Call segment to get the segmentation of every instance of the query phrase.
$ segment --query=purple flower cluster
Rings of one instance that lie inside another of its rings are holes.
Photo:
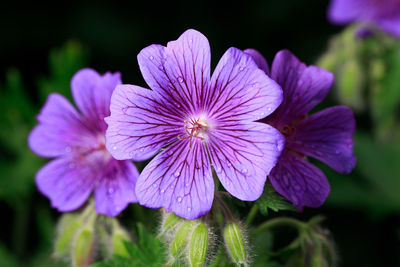
[[[231,195],[245,201],[253,201],[260,197],[268,176],[276,190],[300,209],[304,206],[317,207],[323,203],[329,192],[329,184],[323,173],[307,161],[307,156],[317,158],[341,173],[349,173],[355,164],[352,136],[356,127],[352,111],[345,107],[332,107],[307,117],[307,113],[326,96],[333,82],[332,73],[314,66],[307,67],[288,51],[282,51],[277,54],[270,70],[264,58],[255,50],[227,49],[211,75],[210,48],[207,38],[195,30],[188,30],[175,41],[169,42],[167,46],[153,45],[143,49],[138,56],[140,70],[151,90],[132,85],[122,85],[118,74],[101,76],[89,69],[82,70],[75,75],[71,84],[73,95],[83,117],[60,95],[51,95],[38,118],[39,124],[32,132],[29,139],[30,148],[39,155],[57,158],[40,170],[35,179],[40,191],[51,199],[52,205],[62,211],[77,209],[95,189],[96,211],[111,216],[118,214],[128,203],[137,201],[147,207],[165,209],[187,219],[196,219],[211,210],[214,195],[214,175]],[[129,160],[142,161],[155,156],[140,174]]]
[[[332,0],[328,12],[328,17],[331,22],[337,24],[346,24],[357,21],[378,26],[380,28],[388,33],[400,38],[400,0]]]

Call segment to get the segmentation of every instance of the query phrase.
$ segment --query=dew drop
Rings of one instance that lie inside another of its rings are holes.
[[[151,185],[155,188],[158,186],[155,184]]]
[[[71,147],[67,146],[65,149],[65,153],[66,152],[68,153],[72,151]]]
[[[114,188],[110,187],[108,190],[109,195],[110,194],[113,194],[114,192]]]
[[[239,68],[241,72],[242,71],[244,70],[244,69],[243,65],[242,67]]]
[[[251,85],[253,86],[252,87],[254,88],[259,84],[255,83]]]
[[[228,167],[231,167],[232,165],[229,161],[227,164]]]
[[[273,108],[269,107],[267,109],[268,112],[272,111],[272,109]]]
[[[246,174],[247,173],[247,169],[245,168],[244,167],[241,171],[242,174]]]
[[[143,152],[145,150],[142,148],[138,151]]]
[[[302,86],[303,85],[303,81],[301,80],[298,81],[298,86]]]
[[[263,113],[262,111],[260,114],[261,117],[265,115],[264,111]]]
[[[217,173],[220,173],[221,171],[221,167],[217,167],[216,170]]]
[[[152,60],[155,58],[152,56],[150,56],[149,59]]]
[[[279,151],[282,151],[284,144],[284,143],[278,140],[277,140],[275,144],[276,145],[276,149]]]
[[[178,78],[178,82],[181,83],[185,82],[184,81],[183,78],[179,76]]]
[[[116,150],[118,148],[115,146],[113,146],[113,150]]]
[[[190,185],[191,184],[187,183],[186,182],[185,187],[189,187]]]
[[[160,64],[158,68],[161,70],[164,70],[164,67],[161,65]]]
[[[178,197],[177,200],[180,204],[182,200],[182,197]]]
[[[180,176],[180,172],[178,171],[177,170],[174,174],[175,177],[179,177]]]
[[[190,206],[189,208],[188,206],[187,211],[190,212],[191,210]]]
[[[160,192],[163,193],[165,192],[165,189],[161,189]]]

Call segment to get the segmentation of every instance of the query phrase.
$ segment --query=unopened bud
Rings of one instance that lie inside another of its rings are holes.
[[[226,247],[228,253],[234,263],[239,264],[247,265],[247,251],[245,239],[245,236],[242,229],[238,224],[234,222],[230,222],[227,226],[226,224],[223,234],[224,240]]]
[[[172,234],[173,234],[184,221],[185,223],[185,220],[176,215],[172,212],[168,213],[164,213],[164,216],[163,221],[161,227],[161,234],[167,234],[165,235]]]
[[[58,234],[55,244],[55,250],[53,255],[58,259],[62,259],[69,255],[71,251],[72,243],[74,237],[79,228],[83,225],[83,223],[76,214],[64,214],[61,218],[58,224],[57,230]]]
[[[82,231],[78,233],[75,241],[74,244],[73,252],[72,257],[73,266],[80,267],[85,267],[89,266],[92,262],[94,251],[94,237],[93,228],[91,227],[85,227]]]
[[[128,232],[122,227],[120,225],[116,219],[113,219],[113,223],[112,244],[112,250],[114,254],[117,254],[123,257],[129,257],[129,253],[126,248],[125,243],[126,242],[131,242],[131,238]]]
[[[317,254],[312,257],[310,266],[313,267],[327,267],[329,266],[325,259],[324,259],[323,255]]]
[[[171,255],[175,258],[179,258],[182,254],[186,247],[188,239],[192,231],[195,224],[195,222],[193,221],[185,221],[179,228],[176,233],[172,241],[170,248]]]
[[[203,223],[199,223],[193,230],[189,246],[188,257],[190,266],[193,267],[198,267],[202,266],[206,258],[208,248],[209,240],[209,232],[207,226]]]

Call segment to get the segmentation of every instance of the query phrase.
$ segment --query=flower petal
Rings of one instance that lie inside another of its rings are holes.
[[[189,220],[198,218],[206,213],[211,209],[214,193],[214,183],[210,163],[204,143],[200,140],[196,138],[186,139],[176,142],[156,156],[144,169],[141,174],[136,185],[136,193],[141,205],[152,208],[156,208],[165,207],[167,212],[173,212],[178,215]]]
[[[219,179],[226,190],[234,196],[242,200],[251,201],[256,200],[262,193],[267,176],[275,165],[284,147],[284,138],[278,130],[266,124],[260,123],[252,122],[245,124],[233,123],[230,125],[226,124],[215,130],[210,137],[208,143],[208,148],[214,168]]]
[[[275,57],[272,65],[271,76],[283,89],[283,102],[272,116],[266,119],[272,121],[281,126],[285,124],[290,124],[301,118],[325,98],[329,91],[334,79],[333,74],[326,70],[315,66],[307,66],[299,61],[289,50],[281,50]]]
[[[39,171],[36,176],[36,184],[40,192],[49,198],[52,206],[62,212],[75,210],[83,204],[89,196],[96,182],[99,171],[92,167],[91,165],[84,162],[78,162],[72,157],[68,156],[66,157],[62,157],[51,161],[41,169]]]
[[[330,189],[329,183],[322,171],[310,163],[305,159],[285,150],[282,155],[277,164],[269,176],[271,183],[277,192],[293,203],[301,211],[304,206],[313,207],[315,208],[321,206],[329,195]]]
[[[107,167],[107,171],[99,183],[95,190],[95,195],[96,211],[101,214],[104,214],[108,216],[116,216],[127,207],[128,203],[137,202],[135,191],[136,182],[139,175],[139,172],[133,163],[129,161],[123,161],[111,160]]]
[[[111,96],[116,86],[121,83],[120,73],[111,74],[109,72],[102,76],[101,76],[95,71],[91,69],[82,69],[73,76],[71,83],[71,89],[76,104],[80,110],[90,123],[102,132],[106,130],[106,125],[104,122],[104,117],[109,116],[110,112],[109,109]]]
[[[179,108],[187,113],[193,113],[197,112],[197,108],[202,105],[203,98],[202,96],[208,88],[210,77],[210,47],[207,38],[199,32],[194,30],[188,30],[180,36],[178,40],[169,42],[167,47],[159,45],[152,45],[144,49],[139,53],[138,58],[139,66],[143,76],[149,86],[155,91],[162,95],[166,100],[175,105],[180,105]]]
[[[268,77],[263,71],[258,68],[251,56],[236,48],[229,48],[219,62],[215,70],[211,79],[211,85],[205,100],[206,105],[205,110],[210,110],[210,116],[219,120],[244,120],[251,121],[258,120],[267,116],[273,112],[278,107],[282,100],[282,91],[279,85]]]
[[[270,75],[270,71],[268,63],[261,53],[254,49],[247,49],[243,51],[245,52],[245,53],[250,55],[253,59],[259,68],[264,71],[267,75]]]
[[[159,149],[176,140],[178,136],[184,129],[184,118],[181,119],[175,109],[157,94],[154,91],[131,85],[118,85],[112,96],[110,110],[111,108],[111,116],[105,119],[108,126],[106,133],[106,146],[109,152],[118,160],[131,159],[139,161],[147,159],[154,155]]]
[[[328,18],[332,23],[339,24],[346,24],[358,19],[362,16],[366,1],[364,0],[331,0],[330,5],[328,11]]]
[[[76,149],[98,147],[98,139],[95,134],[94,129],[90,129],[88,125],[82,119],[71,104],[62,96],[58,94],[50,94],[38,117],[39,124],[33,129],[28,138],[29,147],[37,154],[46,157],[54,157],[66,154],[73,153]]]
[[[376,19],[376,23],[385,31],[399,38],[400,38],[400,6],[397,6],[397,14],[390,16],[379,18]]]
[[[353,144],[354,142],[352,138],[355,130],[355,121],[353,113],[348,107],[342,106],[335,106],[316,113],[299,123],[296,127],[296,133],[295,137],[296,141],[286,145],[290,148],[296,151],[318,159],[325,163],[340,173],[350,173],[356,164],[356,159],[353,153]]]

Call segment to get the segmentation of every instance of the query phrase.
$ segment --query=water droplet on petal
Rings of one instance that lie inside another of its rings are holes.
[[[263,113],[262,111],[260,114],[261,117],[265,115],[264,111]]]
[[[216,170],[217,173],[220,173],[221,171],[221,167],[217,167]]]
[[[164,70],[164,67],[161,65],[160,64],[158,68],[161,70]]]
[[[71,147],[67,146],[65,149],[65,153],[66,152],[68,153],[72,151]]]
[[[150,56],[149,59],[152,60],[155,58],[152,56]]]
[[[113,146],[113,150],[116,150],[118,148],[115,146]]]
[[[267,109],[268,112],[272,111],[272,109],[273,108],[269,107]]]
[[[161,189],[160,192],[163,193],[165,192],[165,189]]]
[[[232,165],[229,161],[227,164],[228,167],[231,167]]]
[[[179,76],[178,78],[178,82],[181,83],[185,82],[184,81],[183,78]]]
[[[109,195],[110,194],[113,194],[114,192],[114,188],[110,187],[108,190]]]
[[[190,183],[186,183],[185,186],[185,187],[189,187],[190,185]]]
[[[180,176],[180,172],[178,171],[177,170],[174,174],[175,177],[179,177]]]
[[[241,68],[240,66],[240,71],[243,71],[244,69],[243,65]]]
[[[241,171],[242,174],[246,174],[247,173],[247,169],[245,168],[244,167]]]
[[[145,150],[142,148],[138,151],[143,152]]]
[[[255,83],[251,85],[253,86],[251,87],[255,87],[259,84]]]
[[[276,148],[279,152],[283,150],[284,144],[282,141],[278,140],[277,140],[275,144],[276,146]]]
[[[153,184],[153,187],[156,188],[158,186],[155,184]]]
[[[179,203],[182,201],[182,197],[178,197],[177,200]]]
[[[188,206],[187,211],[190,212],[191,210],[190,206],[189,208]]]

